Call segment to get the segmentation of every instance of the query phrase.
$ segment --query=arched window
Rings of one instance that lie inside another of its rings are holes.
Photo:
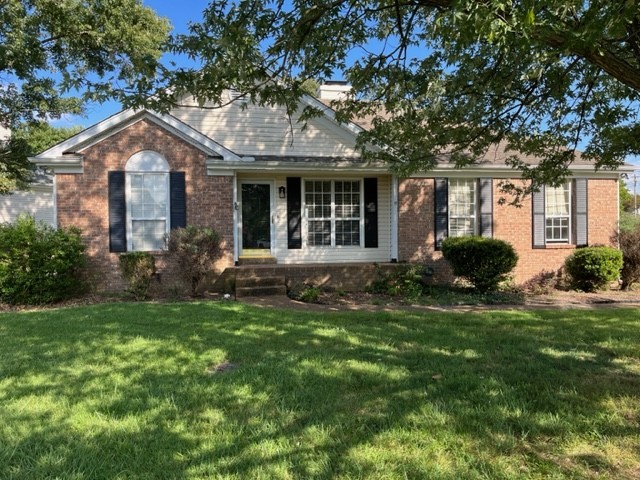
[[[127,232],[127,251],[157,251],[165,248],[165,236],[170,231],[169,165],[165,158],[157,152],[145,150],[137,153],[130,157],[125,166],[126,177],[125,177]]]

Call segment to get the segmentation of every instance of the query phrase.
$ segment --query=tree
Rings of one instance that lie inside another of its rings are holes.
[[[161,50],[169,31],[169,24],[138,0],[4,0],[0,6],[0,126],[14,130],[21,123],[58,118],[65,114],[82,112],[83,105],[87,100],[102,101],[111,98],[122,100],[145,94],[151,86],[158,69]],[[28,172],[23,166],[9,163],[19,156],[2,156],[0,167],[7,179],[14,175],[18,184],[28,181]]]
[[[258,103],[284,105],[294,113],[306,79],[328,80],[338,72],[354,86],[350,99],[334,105],[341,120],[374,115],[373,129],[360,135],[359,143],[366,157],[381,158],[402,174],[434,168],[439,157],[445,155],[461,167],[487,154],[491,145],[502,142],[511,148],[508,163],[534,182],[525,191],[512,186],[514,193],[525,193],[543,183],[558,185],[568,173],[578,147],[583,147],[582,157],[592,161],[596,168],[616,168],[628,154],[640,153],[640,124],[637,117],[640,96],[640,4],[634,1],[574,0],[396,0],[392,1],[342,0],[275,2],[264,0],[213,0],[203,14],[202,22],[193,24],[189,34],[173,38],[172,50],[201,59],[203,68],[170,71],[161,86],[173,86],[155,98],[156,106],[175,105],[180,93],[189,92],[202,102],[225,103],[222,92],[231,85]],[[523,162],[524,155],[535,155],[543,160],[534,168]],[[318,110],[307,106],[302,119],[318,114]]]
[[[2,143],[0,147],[0,195],[5,195],[16,189],[26,189],[32,173],[32,167],[27,157],[37,154],[79,132],[83,127],[57,128],[43,122],[20,125],[7,141]]]
[[[634,208],[634,195],[629,189],[626,184],[624,180],[619,181],[619,194],[620,212],[633,212]]]

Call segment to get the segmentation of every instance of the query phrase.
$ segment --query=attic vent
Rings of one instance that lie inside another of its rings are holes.
[[[238,90],[237,89],[232,87],[233,88],[229,88],[228,92],[229,98],[232,102],[237,102],[241,104],[247,104],[248,100],[246,96],[242,96],[242,93]]]

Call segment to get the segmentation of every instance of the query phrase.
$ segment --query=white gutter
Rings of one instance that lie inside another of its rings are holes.
[[[78,155],[70,154],[56,157],[28,157],[28,160],[36,165],[50,169],[55,173],[75,173],[73,174],[83,173],[83,155]]]

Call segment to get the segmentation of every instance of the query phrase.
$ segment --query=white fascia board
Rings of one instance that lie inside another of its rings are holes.
[[[389,170],[386,166],[380,165],[355,165],[350,162],[343,162],[328,164],[325,162],[305,162],[304,164],[290,161],[271,161],[267,162],[261,161],[248,162],[242,161],[237,162],[208,159],[206,163],[208,175],[221,175],[224,171],[247,172],[282,172],[295,173],[316,172],[339,173],[372,174],[390,174]]]
[[[139,121],[147,119],[168,130],[209,155],[218,155],[227,160],[240,160],[239,156],[176,118],[168,114],[162,114],[146,110],[135,111],[131,108],[113,115],[47,150],[36,157],[58,158],[67,152],[74,152],[83,150],[93,145]]]

